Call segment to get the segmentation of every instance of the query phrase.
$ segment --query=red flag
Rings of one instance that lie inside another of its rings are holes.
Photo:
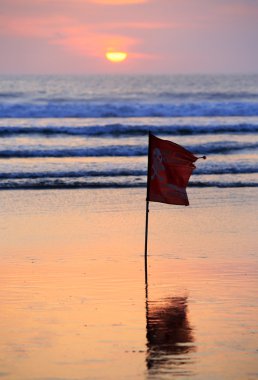
[[[149,133],[148,175],[147,201],[150,201],[188,206],[189,203],[186,191],[186,187],[193,170],[195,169],[195,165],[193,164],[198,158],[181,146],[175,143],[161,139]]]

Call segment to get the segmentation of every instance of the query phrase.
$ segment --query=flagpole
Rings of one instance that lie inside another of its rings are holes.
[[[146,203],[146,211],[145,230],[145,274],[145,284],[147,287],[148,279],[148,264],[147,260],[148,250],[148,230],[149,210],[149,179],[150,167],[149,169],[150,161],[150,156],[149,158],[150,152],[150,133],[149,131],[148,144],[148,153],[147,180],[147,184]]]
[[[146,198],[146,215],[145,232],[145,283],[147,287],[148,277],[148,273],[147,258],[148,240],[148,225],[149,207],[149,202]]]

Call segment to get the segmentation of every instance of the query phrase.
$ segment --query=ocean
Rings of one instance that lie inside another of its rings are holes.
[[[98,76],[0,76],[0,189],[47,189],[78,188],[134,188],[146,186],[148,131],[160,137],[176,142],[198,155],[206,155],[208,159],[198,163],[188,186],[195,187],[221,187],[226,188],[258,186],[258,75],[146,75]]]

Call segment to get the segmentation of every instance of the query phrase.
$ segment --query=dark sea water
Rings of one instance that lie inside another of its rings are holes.
[[[146,187],[146,177],[148,131],[182,145],[198,155],[207,155],[209,159],[204,162],[198,162],[198,166],[191,179],[190,186],[201,187],[258,187],[258,75],[184,75],[175,76],[36,76],[0,77],[0,189],[102,188],[121,187]]]

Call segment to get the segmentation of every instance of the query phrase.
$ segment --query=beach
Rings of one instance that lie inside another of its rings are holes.
[[[0,253],[1,276],[0,297],[0,379],[7,380],[98,380],[120,379],[159,380],[171,378],[205,380],[258,380],[257,222],[258,168],[258,102],[257,75],[167,75],[1,76],[0,97]],[[197,160],[187,188],[190,207],[150,202],[147,275],[146,283],[144,256],[148,137],[149,132],[160,138],[179,144],[197,156],[207,156],[207,160]]]
[[[170,378],[221,379],[254,379],[258,378],[257,281],[257,188],[228,189],[193,188],[188,191],[191,207],[174,206],[155,203],[150,203],[148,273],[147,289],[144,280],[144,251],[145,189],[106,189],[1,191],[0,231],[1,251],[1,357],[1,378],[8,380],[93,379],[164,379]]]

